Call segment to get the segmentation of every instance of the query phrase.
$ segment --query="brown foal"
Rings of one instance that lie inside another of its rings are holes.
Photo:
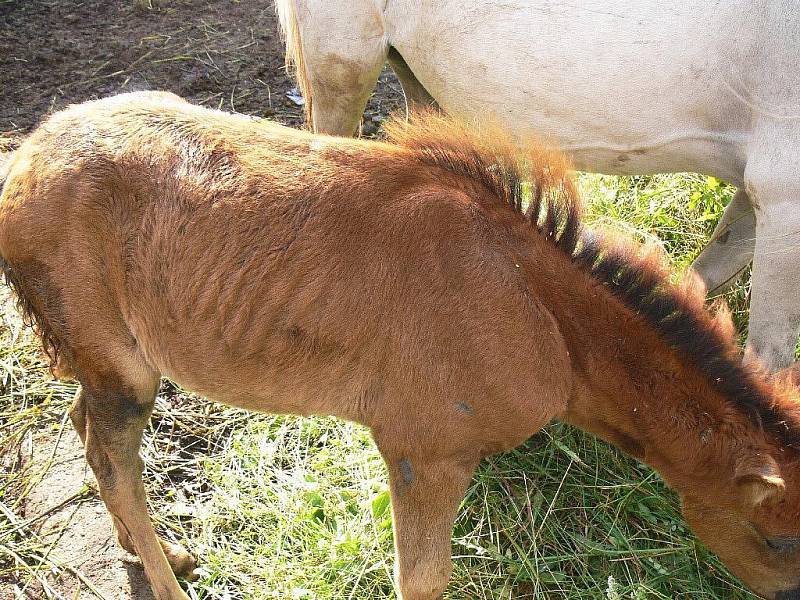
[[[687,519],[701,538],[751,587],[768,598],[796,598],[800,575],[799,397],[790,372],[772,376],[741,365],[729,315],[723,307],[713,316],[703,308],[703,290],[690,279],[676,285],[657,251],[582,229],[576,195],[563,156],[534,146],[523,154],[496,132],[477,136],[437,116],[391,125],[387,143],[325,137],[190,105],[169,93],[132,93],[72,107],[47,119],[12,156],[0,201],[0,253],[7,281],[15,288],[22,309],[36,325],[57,374],[78,378],[82,389],[70,413],[123,546],[140,557],[158,600],[186,600],[175,576],[191,576],[195,560],[183,549],[159,540],[148,517],[138,449],[162,375],[216,400],[262,412],[335,415],[368,425],[389,469],[397,559],[397,587],[403,600],[433,600],[445,589],[451,569],[451,527],[463,495],[480,457],[514,447],[556,417],[594,433],[655,467],[681,495]]]

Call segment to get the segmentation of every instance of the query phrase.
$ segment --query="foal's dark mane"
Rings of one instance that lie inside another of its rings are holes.
[[[730,333],[733,329],[729,312],[714,317],[704,306],[704,290],[688,281],[673,284],[661,252],[655,255],[652,249],[642,252],[643,246],[630,239],[612,242],[604,236],[583,227],[580,201],[569,174],[569,166],[562,154],[534,144],[522,155],[507,135],[492,130],[478,136],[465,127],[433,114],[422,114],[409,123],[396,119],[386,125],[389,140],[412,151],[421,161],[476,180],[528,221],[535,230],[556,245],[575,263],[579,264],[626,306],[648,322],[671,348],[691,362],[730,403],[748,416],[754,425],[773,435],[783,444],[800,450],[800,409],[762,368],[743,365],[738,347]]]

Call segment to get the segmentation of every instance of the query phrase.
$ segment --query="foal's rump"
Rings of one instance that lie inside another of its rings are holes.
[[[133,371],[150,380],[155,372],[171,375],[203,392],[214,392],[197,374],[226,385],[231,381],[224,369],[217,373],[207,365],[227,360],[258,359],[259,329],[269,325],[262,318],[276,294],[269,288],[311,211],[313,192],[302,195],[271,182],[298,180],[301,169],[291,160],[310,148],[305,134],[240,117],[192,107],[173,94],[148,92],[111,98],[74,107],[53,116],[31,136],[8,166],[8,179],[0,199],[0,249],[7,281],[14,287],[23,310],[37,326],[46,350],[62,375],[81,375],[90,371]],[[79,365],[88,361],[109,360],[109,365]],[[283,278],[283,293],[291,293],[292,283]]]

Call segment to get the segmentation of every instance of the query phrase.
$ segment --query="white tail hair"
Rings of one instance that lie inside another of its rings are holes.
[[[312,93],[304,57],[302,44],[295,6],[295,0],[275,0],[275,5],[280,27],[281,35],[286,47],[285,60],[287,71],[293,74],[305,101],[304,105],[306,124],[308,128],[313,130]]]

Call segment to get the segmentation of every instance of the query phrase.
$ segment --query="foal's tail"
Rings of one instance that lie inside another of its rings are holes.
[[[32,290],[6,260],[0,254],[0,275],[7,286],[11,289],[12,295],[16,300],[16,307],[21,315],[24,324],[32,329],[40,340],[45,354],[49,362],[50,370],[54,377],[61,379],[74,377],[72,371],[63,359],[61,352],[61,343],[48,322],[34,303]]]
[[[285,60],[287,70],[293,71],[300,90],[305,101],[304,107],[305,117],[308,128],[313,130],[312,99],[312,93],[309,76],[306,67],[295,4],[295,0],[276,0],[275,3],[282,37],[286,45]]]

